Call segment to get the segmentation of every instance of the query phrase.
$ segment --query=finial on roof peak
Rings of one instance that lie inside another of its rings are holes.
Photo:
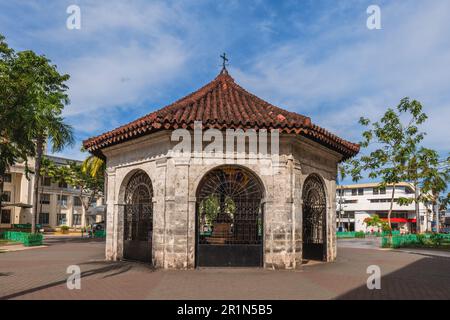
[[[224,59],[223,60],[222,64],[222,68],[221,73],[228,73],[227,69],[226,68],[226,67],[228,64],[229,59],[226,57],[226,53],[224,52],[221,56],[220,54],[220,58]]]

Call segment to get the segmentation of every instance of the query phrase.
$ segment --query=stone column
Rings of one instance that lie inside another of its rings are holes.
[[[293,160],[292,166],[293,186],[293,206],[292,210],[293,214],[293,237],[294,259],[294,269],[300,269],[302,264],[302,250],[303,220],[303,214],[302,207],[303,203],[302,196],[302,179],[301,166],[299,160]]]
[[[166,195],[167,163],[167,159],[164,158],[156,161],[156,171],[155,178],[153,182],[153,189],[154,194],[153,199],[153,240],[152,257],[153,265],[158,268],[163,268],[164,266],[166,247],[165,249],[166,239],[166,201],[165,203]]]
[[[267,268],[282,269],[288,269],[293,268],[295,257],[293,247],[293,232],[292,209],[293,203],[291,182],[292,178],[287,165],[287,159],[280,158],[279,167],[274,169],[275,173],[272,178],[273,184],[273,198],[271,202],[266,202],[265,223],[266,234],[265,245],[265,260]]]
[[[114,212],[116,208],[115,193],[116,195],[115,184],[115,171],[108,169],[106,172],[108,182],[107,184],[107,188],[106,209],[106,237],[105,254],[106,260],[116,260],[115,244],[114,246],[115,240],[115,222],[115,214]]]
[[[166,197],[166,255],[165,268],[174,269],[184,269],[188,268],[189,261],[188,256],[193,249],[188,247],[188,236],[192,231],[189,229],[194,229],[194,225],[190,225],[189,212],[190,214],[188,198],[189,199],[188,191],[189,189],[189,159],[178,158],[170,161],[170,170],[168,170],[168,175],[166,187],[167,192]]]
[[[336,183],[333,179],[326,182],[325,190],[327,193],[327,237],[327,261],[331,262],[335,260],[337,255],[336,229]]]

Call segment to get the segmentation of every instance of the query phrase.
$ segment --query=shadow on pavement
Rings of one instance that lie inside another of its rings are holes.
[[[383,269],[381,269],[381,289],[376,289],[370,290],[364,285],[340,295],[335,299],[382,300],[388,299],[392,300],[409,299],[450,299],[450,258],[433,256],[431,257],[425,257],[389,274],[383,275]]]
[[[100,261],[95,261],[91,262],[81,263],[78,265],[98,265],[99,267],[92,270],[85,271],[81,273],[81,278],[83,278],[101,274],[104,274],[103,279],[119,275],[125,273],[129,271],[135,267],[139,267],[139,264],[135,265],[134,263],[130,262],[126,262],[118,261],[120,262]],[[18,292],[4,296],[0,296],[1,300],[11,299],[42,290],[63,284],[67,282],[67,279],[63,279],[33,288],[28,289]],[[153,271],[151,267],[146,268]]]
[[[88,243],[95,242],[100,243],[105,242],[105,239],[99,238],[91,238],[71,237],[62,237],[60,238],[54,237],[50,238],[44,238],[43,244],[49,246],[56,245],[54,244],[71,243]]]

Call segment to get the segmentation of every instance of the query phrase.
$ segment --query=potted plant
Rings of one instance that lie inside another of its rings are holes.
[[[69,227],[64,225],[60,227],[60,232],[63,234],[69,234]]]

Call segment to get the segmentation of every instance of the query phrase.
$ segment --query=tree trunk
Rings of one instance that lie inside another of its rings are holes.
[[[34,188],[33,193],[34,197],[32,213],[32,220],[31,233],[35,233],[36,231],[36,221],[39,197],[39,190],[40,172],[44,146],[44,139],[43,137],[39,137],[36,142],[36,153],[34,173],[35,175]]]
[[[86,226],[86,214],[87,210],[85,206],[84,205],[83,203],[82,207],[82,211],[81,224],[82,228],[85,228]]]
[[[440,207],[438,195],[436,196],[435,194],[435,201],[433,201],[433,205],[435,213],[435,221],[436,225],[435,232],[438,233],[440,232],[440,224],[439,213]]]
[[[343,187],[341,184],[340,189],[340,199],[339,203],[340,201],[339,216],[339,226],[340,230],[343,230],[342,212],[342,208],[343,194]]]
[[[419,205],[419,200],[418,202],[419,196],[419,188],[418,183],[416,180],[414,184],[415,190],[415,204],[416,222],[416,233],[418,234],[422,233],[421,232],[420,213],[419,210],[420,210]]]
[[[87,199],[87,205],[83,200],[83,188],[80,188],[80,199],[82,206],[82,211],[81,224],[82,228],[85,228],[86,226],[86,212],[88,211],[90,202],[90,198]]]
[[[391,221],[391,215],[392,213],[394,200],[395,192],[396,185],[394,183],[392,186],[392,193],[391,197],[390,208],[388,212],[388,226],[390,234],[392,234]]]
[[[3,194],[4,182],[4,178],[1,174],[0,177],[0,218],[1,220],[2,212],[2,200]]]

